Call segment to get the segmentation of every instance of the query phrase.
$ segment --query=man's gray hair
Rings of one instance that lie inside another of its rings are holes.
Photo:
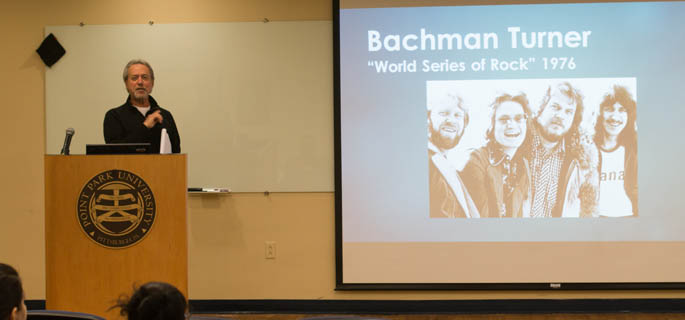
[[[123,80],[126,81],[128,77],[128,69],[133,65],[140,64],[145,66],[149,69],[151,78],[153,80],[155,79],[154,72],[152,68],[148,62],[144,60],[140,59],[134,59],[130,61],[129,61],[124,68],[123,73]]]

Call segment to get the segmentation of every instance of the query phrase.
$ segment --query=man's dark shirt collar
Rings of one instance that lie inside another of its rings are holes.
[[[151,96],[148,96],[149,101],[150,105],[150,110],[147,112],[153,111],[160,108],[158,104],[155,99]],[[129,95],[126,100],[124,104],[124,105],[128,106],[134,110],[138,110],[131,102],[131,96]]]

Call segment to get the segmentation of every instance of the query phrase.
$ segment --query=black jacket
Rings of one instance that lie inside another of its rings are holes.
[[[139,110],[130,103],[130,95],[123,105],[109,110],[106,114],[104,119],[103,128],[104,138],[106,143],[151,143],[151,152],[159,154],[160,148],[161,132],[162,128],[166,128],[170,139],[173,153],[180,153],[180,137],[174,119],[170,112],[164,109],[160,108],[156,101],[150,96],[150,109],[144,117]],[[154,127],[148,129],[143,123],[147,115],[151,114],[159,109],[163,118],[163,123],[157,123]]]

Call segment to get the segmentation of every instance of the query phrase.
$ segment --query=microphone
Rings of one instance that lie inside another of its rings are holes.
[[[65,155],[69,155],[69,151],[71,140],[74,134],[75,134],[75,130],[72,128],[67,128],[66,130],[66,134],[63,147],[60,153],[61,154]]]

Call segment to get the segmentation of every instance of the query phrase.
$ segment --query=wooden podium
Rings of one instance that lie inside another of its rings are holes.
[[[118,318],[118,310],[108,310],[122,294],[130,295],[134,287],[149,281],[161,281],[173,284],[187,297],[188,254],[187,235],[187,155],[45,155],[46,296],[46,308],[91,313],[110,319]]]

